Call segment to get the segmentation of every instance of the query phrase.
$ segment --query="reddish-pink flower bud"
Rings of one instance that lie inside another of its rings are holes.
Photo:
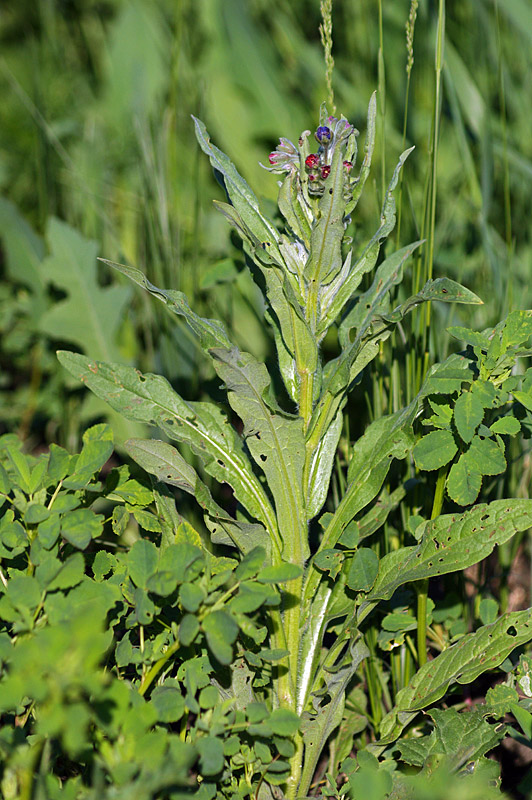
[[[347,172],[350,172],[353,166],[352,162],[348,161],[343,161],[343,165]]]
[[[312,169],[317,167],[319,164],[319,156],[316,154],[309,154],[305,160],[305,164],[308,169]]]
[[[321,177],[324,181],[329,175],[331,170],[331,166],[326,165],[322,167],[321,168]]]

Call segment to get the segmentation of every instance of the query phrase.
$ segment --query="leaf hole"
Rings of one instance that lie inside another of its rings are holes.
[[[267,458],[268,457],[264,454],[260,454],[260,459],[262,462],[266,462]]]
[[[506,630],[507,634],[513,637],[517,636],[517,629],[512,625]]]

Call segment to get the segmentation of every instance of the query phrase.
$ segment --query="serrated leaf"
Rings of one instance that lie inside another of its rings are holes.
[[[46,280],[68,294],[66,298],[55,303],[42,317],[39,324],[40,330],[56,339],[72,342],[84,350],[89,348],[93,357],[113,360],[119,355],[115,342],[124,309],[131,296],[130,288],[121,286],[99,287],[96,265],[97,245],[81,236],[78,232],[60,220],[52,218],[48,225],[47,236],[51,254],[42,264],[42,272]]]
[[[276,524],[272,508],[258,479],[254,474],[237,435],[221,410],[211,403],[188,403],[176,394],[164,378],[153,375],[143,375],[133,368],[94,362],[78,354],[63,352],[57,354],[61,363],[76,377],[88,385],[95,393],[128,418],[159,426],[169,437],[189,444],[197,455],[201,457],[208,473],[221,482],[230,482],[237,498],[253,517],[264,523],[272,536],[276,536]]]
[[[497,475],[506,470],[506,460],[503,450],[491,439],[485,439],[475,436],[472,441],[469,449],[467,453],[469,463],[475,467],[482,475]]]
[[[87,429],[83,435],[83,447],[75,462],[74,472],[67,476],[62,484],[67,488],[74,489],[83,489],[101,469],[112,454],[114,447],[113,434],[109,424],[99,424]]]
[[[498,419],[490,426],[490,430],[494,433],[510,435],[515,435],[520,431],[521,427],[519,420],[512,416],[506,416]]]
[[[450,462],[454,457],[458,449],[453,435],[451,431],[441,429],[429,433],[422,437],[416,444],[413,450],[413,455],[415,463],[418,469],[426,471],[436,470]]]
[[[354,555],[352,560],[347,578],[347,584],[349,588],[355,591],[368,592],[372,587],[376,580],[379,568],[379,559],[376,553],[372,549],[362,547],[357,550]]]
[[[454,406],[454,419],[457,430],[463,441],[467,443],[471,442],[477,428],[482,421],[484,416],[484,407],[478,395],[472,392],[464,392],[458,398]]]
[[[447,492],[450,498],[460,505],[465,506],[474,503],[480,491],[482,483],[482,474],[477,468],[475,464],[470,461],[468,453],[463,453],[456,463],[452,465],[447,478],[446,485]]]
[[[366,600],[389,599],[398,587],[408,582],[464,569],[479,562],[491,553],[495,546],[509,540],[516,532],[528,529],[532,524],[532,500],[499,500],[486,504],[481,504],[461,514],[447,514],[426,522],[420,531],[421,541],[417,545],[390,552],[380,560],[378,579]]]

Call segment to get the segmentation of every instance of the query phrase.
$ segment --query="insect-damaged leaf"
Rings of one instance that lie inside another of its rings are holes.
[[[477,563],[490,554],[496,545],[504,543],[517,532],[525,530],[532,526],[532,500],[498,500],[488,504],[481,504],[470,510],[458,515],[448,514],[426,522],[418,545],[404,548],[385,555],[380,562],[378,579],[367,597],[368,601],[390,598],[397,588],[405,583],[466,568]]]

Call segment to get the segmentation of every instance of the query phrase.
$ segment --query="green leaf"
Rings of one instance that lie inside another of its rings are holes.
[[[418,469],[426,471],[436,470],[450,462],[454,457],[458,449],[453,434],[449,431],[440,429],[429,433],[422,437],[416,444],[413,450],[413,455],[415,463]]]
[[[67,294],[66,298],[55,303],[42,317],[39,324],[40,330],[53,338],[74,343],[84,350],[89,349],[93,357],[114,360],[119,354],[115,342],[122,315],[131,295],[129,288],[120,286],[101,288],[98,282],[96,265],[97,245],[85,239],[76,231],[60,220],[52,218],[48,224],[47,237],[51,254],[42,264],[42,272],[46,279]]]
[[[379,559],[376,553],[372,549],[362,547],[356,551],[352,560],[347,579],[347,584],[353,591],[367,592],[371,589],[376,580],[379,569]]]
[[[486,694],[486,706],[490,713],[497,718],[503,718],[509,711],[512,703],[517,703],[519,699],[519,695],[515,689],[509,686],[502,684],[497,685],[489,688]]]
[[[47,519],[50,515],[50,511],[43,505],[39,503],[30,503],[25,510],[24,517],[26,524],[37,524]]]
[[[493,598],[483,598],[480,603],[479,610],[479,617],[484,625],[493,623],[497,618],[499,611],[499,603]]]
[[[158,561],[158,553],[157,549],[153,543],[147,540],[139,540],[134,543],[129,552],[127,561],[129,574],[136,586],[141,587],[146,587],[147,581],[156,572]]]
[[[15,608],[24,608],[32,610],[36,608],[40,603],[42,594],[41,589],[37,581],[32,577],[24,575],[18,575],[9,580],[7,587],[6,593]]]
[[[465,392],[458,397],[454,407],[454,419],[457,430],[463,441],[467,443],[471,442],[478,426],[482,422],[484,415],[484,407],[477,394],[470,392]]]
[[[476,435],[472,441],[469,450],[467,454],[470,464],[475,466],[478,471],[483,475],[497,475],[506,470],[506,461],[504,453],[497,443],[490,439],[483,439]]]
[[[148,291],[167,305],[172,312],[183,317],[199,339],[203,349],[207,350],[212,347],[225,347],[229,350],[233,345],[229,339],[224,324],[216,319],[209,319],[200,317],[191,310],[186,297],[181,291],[160,289],[152,284],[141,271],[135,268],[109,261],[105,259],[98,259],[125,275],[135,283]]]
[[[179,596],[184,609],[188,612],[193,613],[197,612],[200,606],[205,599],[205,595],[201,587],[193,583],[183,583],[180,587],[179,592]]]
[[[114,446],[112,429],[106,424],[99,424],[87,429],[83,435],[83,448],[75,461],[74,472],[69,474],[62,484],[67,488],[74,489],[83,489],[101,469],[112,454]]]
[[[151,694],[150,701],[155,707],[157,711],[159,721],[166,723],[176,722],[181,719],[185,711],[185,700],[181,693],[180,689],[174,686],[164,684],[155,688]]]
[[[464,569],[481,561],[490,554],[496,545],[506,543],[516,532],[528,529],[532,524],[532,500],[498,500],[487,504],[481,504],[461,514],[447,514],[427,522],[421,527],[419,544],[388,553],[380,561],[378,578],[366,600],[389,599],[398,587],[408,582]]]
[[[224,763],[223,741],[213,736],[204,736],[196,740],[195,744],[200,755],[200,770],[202,774],[208,776],[217,774],[223,769]]]
[[[200,625],[197,617],[191,614],[185,614],[182,619],[179,628],[179,638],[183,645],[186,646],[190,645],[196,636],[200,629]]]
[[[47,591],[50,592],[60,589],[66,589],[74,587],[80,583],[83,578],[85,569],[84,557],[80,553],[76,553],[66,559],[57,575],[47,587]]]
[[[532,335],[532,310],[513,310],[507,317],[502,333],[502,350],[526,344]]]
[[[270,388],[270,378],[265,366],[250,355],[234,350],[229,353],[225,350],[215,349],[211,352],[215,360],[215,369],[226,385],[230,404],[244,423],[244,435],[250,452],[257,465],[263,470],[270,490],[274,497],[281,540],[292,556],[295,552],[302,561],[308,557],[308,541],[303,498],[301,492],[305,447],[301,418],[284,417],[279,413],[272,413],[265,400],[266,395]]]
[[[519,420],[512,416],[506,416],[498,419],[490,426],[490,430],[494,433],[511,435],[515,435],[520,431],[521,427]]]
[[[206,523],[212,535],[213,543],[237,546],[242,552],[246,552],[254,547],[259,540],[269,541],[262,526],[237,521],[230,517],[213,499],[207,487],[200,479],[195,471],[173,446],[157,440],[139,440],[134,439],[126,441],[126,450],[144,469],[155,474],[159,480],[177,486],[193,495],[207,514]]]
[[[450,764],[476,760],[495,747],[504,735],[504,729],[497,730],[485,720],[482,712],[478,710],[459,713],[453,707],[445,710],[433,709],[427,713],[434,720],[434,729],[430,735],[418,738],[399,742],[397,746],[404,762],[416,766],[422,767],[429,757],[434,755],[445,756],[450,759]]]
[[[97,514],[88,509],[77,509],[64,516],[61,523],[61,534],[70,544],[79,549],[84,550],[88,545],[92,539],[98,537],[101,533],[103,529],[103,515]]]
[[[254,576],[260,571],[266,557],[266,552],[263,547],[257,546],[247,553],[242,559],[235,570],[235,578],[240,581],[245,581]]]
[[[206,616],[202,623],[202,627],[207,639],[207,643],[212,653],[221,664],[230,664],[233,656],[233,646],[238,634],[238,626],[234,619],[227,613],[223,611],[213,611]]]
[[[344,551],[332,548],[323,550],[317,553],[313,561],[314,566],[321,570],[328,572],[331,579],[335,579],[342,567],[344,561],[345,555]]]
[[[301,721],[298,715],[294,712],[284,708],[276,708],[271,714],[267,722],[272,729],[274,734],[285,737],[294,735],[299,729],[301,725]]]
[[[398,711],[412,711],[422,709],[443,697],[451,683],[469,684],[475,680],[479,675],[500,665],[514,649],[532,639],[532,611],[527,610],[504,615],[493,624],[479,628],[476,632],[465,636],[455,644],[445,650],[421,668],[406,688],[397,694],[396,707]]]
[[[284,562],[284,563],[267,567],[261,570],[260,571],[257,576],[257,581],[264,583],[283,583],[287,581],[293,580],[301,576],[302,572],[302,568],[292,563]]]
[[[466,506],[474,503],[480,490],[482,482],[482,473],[477,469],[476,464],[471,462],[468,453],[464,453],[450,469],[446,484],[447,491],[450,498],[460,505]]]
[[[159,426],[171,438],[187,443],[202,458],[206,471],[221,482],[230,482],[237,498],[253,517],[263,522],[273,538],[276,534],[276,522],[270,503],[243,450],[241,441],[221,410],[211,403],[188,403],[176,394],[164,378],[153,375],[143,375],[132,368],[93,362],[81,355],[61,351],[58,356],[61,363],[115,409],[128,418]],[[137,445],[140,440],[133,440]]]
[[[44,548],[50,550],[55,544],[60,535],[61,527],[61,522],[59,514],[53,514],[38,525],[38,538]]]
[[[65,449],[53,443],[50,446],[50,452],[48,466],[48,476],[51,485],[55,485],[64,478],[65,478],[68,473],[71,456]]]

